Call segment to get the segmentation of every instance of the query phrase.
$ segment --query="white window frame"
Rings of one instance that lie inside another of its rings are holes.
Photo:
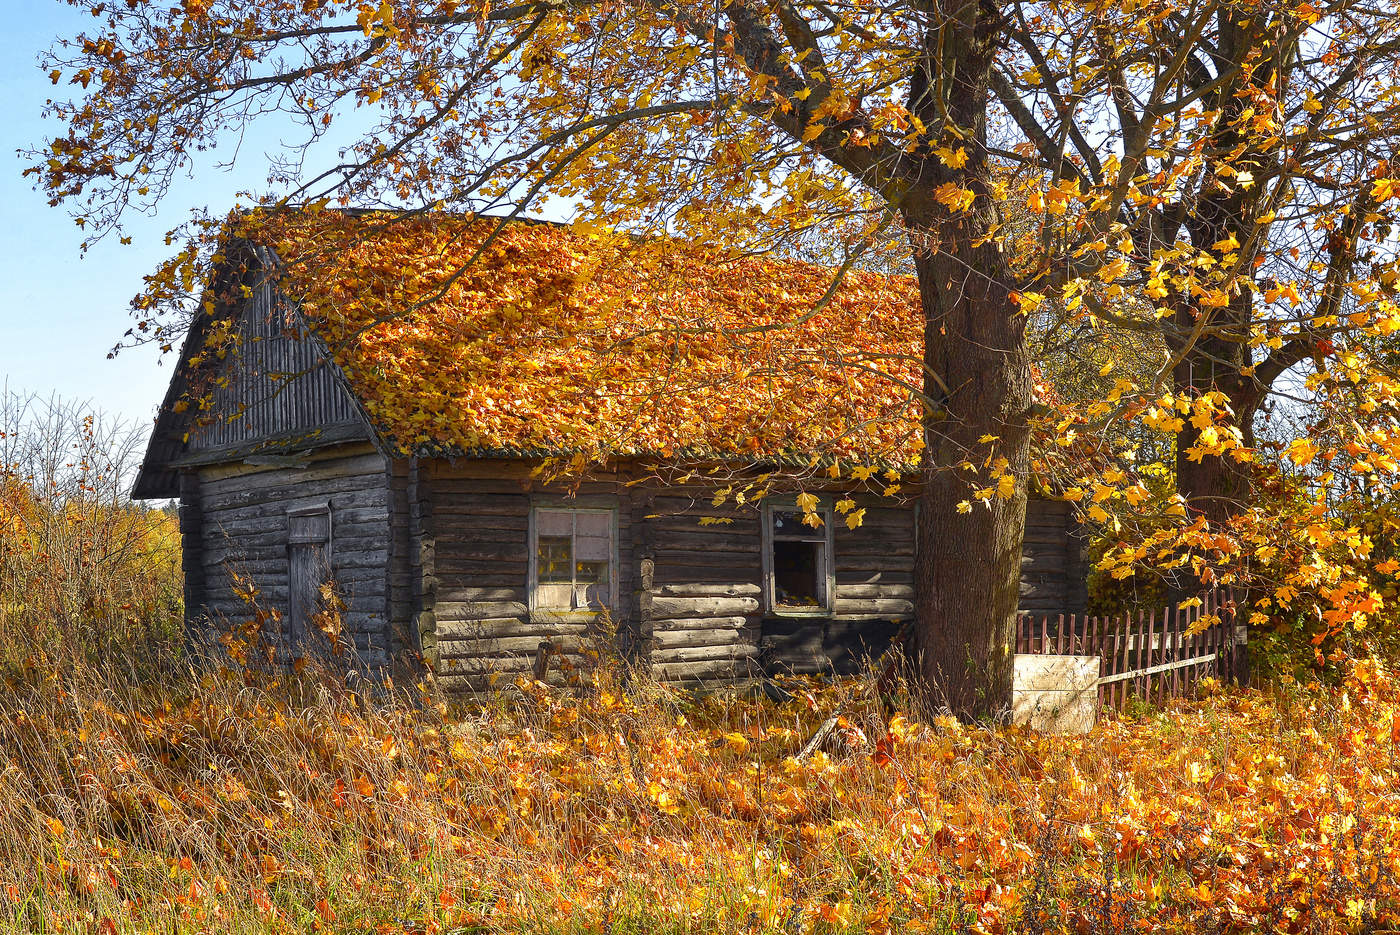
[[[773,513],[779,511],[801,511],[795,497],[785,498],[764,498],[762,510],[761,551],[765,613],[771,616],[788,617],[828,617],[834,614],[835,587],[834,538],[834,511],[829,498],[821,497],[813,511],[822,517],[822,525],[813,531],[809,541],[824,535],[823,560],[824,568],[817,569],[817,574],[825,579],[825,600],[822,605],[804,606],[782,604],[778,602],[775,578],[774,557]]]
[[[529,511],[527,547],[528,555],[528,605],[531,616],[553,620],[570,620],[593,621],[604,611],[587,609],[566,609],[544,606],[540,602],[538,571],[538,531],[537,516],[540,511],[582,514],[607,514],[610,519],[609,528],[610,546],[608,594],[602,606],[611,613],[617,614],[620,551],[619,546],[619,510],[615,500],[607,501],[586,499],[572,500],[542,499],[532,500]]]

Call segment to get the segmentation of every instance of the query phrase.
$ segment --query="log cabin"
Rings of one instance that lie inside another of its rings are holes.
[[[133,496],[179,499],[187,620],[193,632],[249,616],[249,585],[255,587],[269,637],[295,656],[319,639],[314,623],[331,581],[342,604],[341,629],[358,665],[372,671],[422,664],[443,690],[479,691],[500,676],[527,670],[542,640],[572,652],[604,620],[634,661],[669,681],[731,681],[779,671],[851,671],[912,617],[918,434],[918,296],[908,280],[851,270],[833,292],[831,269],[768,257],[722,261],[686,244],[658,249],[549,224],[431,215],[408,218],[326,211],[269,215],[225,235],[153,431]],[[1034,611],[1083,612],[1086,568],[1084,544],[1068,503],[1031,497],[1022,565],[1022,607]]]

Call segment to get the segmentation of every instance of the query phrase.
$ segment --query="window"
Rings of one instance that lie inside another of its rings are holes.
[[[615,511],[610,508],[569,509],[537,506],[532,513],[531,574],[531,610],[593,613],[613,604],[615,587]]]
[[[830,614],[832,607],[832,517],[830,507],[820,503],[812,513],[821,521],[816,527],[805,521],[808,517],[793,500],[765,503],[763,536],[765,587],[768,611],[779,615]]]

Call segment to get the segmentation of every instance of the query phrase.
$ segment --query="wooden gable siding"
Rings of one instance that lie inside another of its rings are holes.
[[[1087,602],[1087,581],[1088,573],[1087,542],[1068,502],[1033,499],[1028,502],[1021,569],[1020,610],[1042,613],[1083,613]]]
[[[346,603],[343,625],[365,666],[379,667],[388,663],[393,650],[388,601],[394,552],[390,538],[391,484],[385,460],[367,445],[320,450],[301,467],[263,467],[235,464],[205,467],[187,487],[198,506],[198,523],[186,528],[198,541],[186,545],[187,576],[197,575],[200,606],[186,608],[190,618],[247,619],[253,611],[238,592],[237,575],[257,587],[261,606],[287,613],[289,562],[288,511],[328,504],[331,517],[330,573]]]
[[[252,294],[237,313],[236,339],[218,379],[208,390],[211,406],[190,430],[186,451],[247,448],[272,439],[314,444],[319,437],[342,439],[359,428],[359,437],[367,437],[357,404],[343,384],[320,341],[296,326],[296,319],[265,277],[250,273]]]

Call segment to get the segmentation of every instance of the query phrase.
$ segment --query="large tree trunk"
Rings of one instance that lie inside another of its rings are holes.
[[[901,184],[885,194],[903,217],[914,255],[924,316],[925,447],[916,534],[914,650],[927,700],[965,718],[997,715],[1009,707],[1026,501],[1032,386],[1024,317],[1012,297],[1012,274],[995,232],[1000,220],[986,147],[986,118],[990,74],[1006,21],[995,3],[934,3],[924,57],[910,81],[910,107],[928,129],[929,148],[910,152],[896,174]],[[971,485],[999,487],[987,474],[987,463],[1000,459],[1015,482],[1012,495],[974,504],[970,513],[958,512],[958,503],[973,499]],[[967,210],[957,210],[936,196],[945,184],[975,194]],[[960,141],[967,161],[953,166],[933,153],[934,143]]]
[[[1194,247],[1224,259],[1217,244],[1234,235],[1241,254],[1229,304],[1220,308],[1203,308],[1187,293],[1175,298],[1178,334],[1168,342],[1174,354],[1182,355],[1173,372],[1173,390],[1194,396],[1217,390],[1227,396],[1245,447],[1253,447],[1253,424],[1267,388],[1247,374],[1253,371],[1249,342],[1254,300],[1251,284],[1255,269],[1257,222],[1268,194],[1267,186],[1243,186],[1236,175],[1222,180],[1211,171],[1202,179],[1199,193],[1183,224]],[[1226,7],[1220,10],[1218,54],[1223,61],[1243,61],[1252,50],[1274,48],[1259,64],[1241,77],[1241,87],[1227,81],[1211,98],[1222,111],[1209,151],[1229,154],[1229,168],[1264,179],[1279,169],[1279,151],[1260,148],[1239,129],[1260,98],[1269,96],[1289,81],[1289,64],[1295,60],[1296,48],[1279,49],[1285,35],[1279,20]],[[1193,516],[1203,516],[1213,524],[1226,521],[1248,503],[1252,493],[1251,465],[1228,455],[1191,460],[1187,451],[1199,441],[1199,430],[1188,423],[1176,440],[1177,487]],[[1200,326],[1203,318],[1208,327],[1189,348],[1182,337]]]
[[[924,423],[925,448],[916,535],[915,592],[917,664],[931,702],[964,717],[996,716],[1010,704],[1014,642],[1025,519],[1032,385],[1024,316],[1012,299],[1012,273],[992,231],[999,220],[984,153],[978,151],[961,171],[930,162],[928,193],[947,180],[978,194],[970,210],[954,215],[930,199],[906,198],[902,207],[911,238],[925,321],[924,388],[929,404]],[[1005,471],[1016,479],[1011,497],[992,496],[989,505],[974,503],[970,513],[959,513],[958,503],[972,499],[970,482],[995,487],[984,466],[989,456],[1006,459]],[[949,108],[975,108],[985,95],[985,86],[960,88]],[[964,126],[978,126],[976,113],[966,115]],[[977,466],[977,475],[959,466],[968,462]]]
[[[916,260],[926,321],[926,394],[946,408],[931,412],[926,423],[926,448],[916,540],[915,584],[917,629],[915,641],[919,670],[935,704],[945,704],[961,717],[997,714],[1009,704],[1025,517],[1029,443],[1028,411],[1031,403],[1031,379],[1023,316],[1016,313],[1006,285],[1010,278],[996,246],[972,248],[968,237],[955,253],[948,244],[931,256],[921,256]],[[977,502],[970,513],[958,513],[957,504],[970,498],[969,472],[954,467],[969,458],[980,467],[990,446],[978,440],[993,435],[996,456],[1007,458],[1017,483],[1011,498],[992,497],[989,508]]]
[[[1185,498],[1191,516],[1203,516],[1211,523],[1223,523],[1248,503],[1253,492],[1249,463],[1240,461],[1231,455],[1210,455],[1194,460],[1188,452],[1199,441],[1200,431],[1188,421],[1176,440],[1177,491]],[[1232,425],[1240,430],[1244,446],[1253,447],[1253,424],[1262,396],[1252,381],[1239,373],[1247,363],[1243,356],[1247,343],[1204,338],[1198,345],[1188,349],[1173,373],[1173,387],[1178,392],[1194,396],[1213,391],[1224,393],[1235,416]],[[1247,328],[1247,316],[1238,319],[1241,329]]]

